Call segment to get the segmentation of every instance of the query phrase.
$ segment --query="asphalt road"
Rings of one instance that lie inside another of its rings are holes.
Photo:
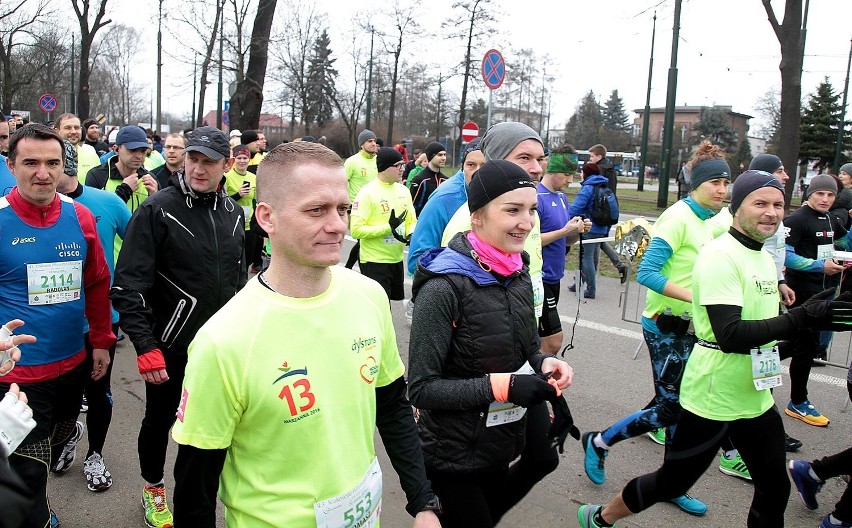
[[[564,289],[560,305],[567,342],[573,337],[574,348],[565,357],[575,370],[575,383],[566,394],[580,430],[599,430],[645,405],[653,394],[647,351],[643,347],[635,361],[633,355],[641,341],[640,325],[622,321],[619,303],[621,287],[616,279],[598,278],[597,299],[579,302],[577,296]],[[78,460],[66,475],[49,478],[51,504],[65,527],[144,527],[139,499],[142,483],[137,463],[136,438],[144,407],[144,386],[136,370],[132,345],[126,340],[119,344],[112,384],[116,408],[104,455],[115,482],[110,490],[98,494],[87,491],[81,465],[87,444],[85,438],[78,449]],[[541,482],[502,522],[500,527],[577,527],[576,512],[578,505],[585,502],[602,503],[618,492],[633,477],[659,467],[663,448],[642,437],[617,444],[606,461],[608,481],[602,486],[593,485],[584,475],[582,447],[569,438],[558,469]],[[689,516],[672,505],[662,504],[617,525],[621,527],[667,528],[689,525],[695,528],[743,526],[753,490],[751,483],[721,474],[714,464],[690,492],[710,505],[707,515],[699,518]],[[783,416],[786,431],[806,444],[794,458],[813,459],[850,447],[852,420],[843,409],[846,401],[845,370],[833,367],[816,368],[809,386],[811,399],[832,422],[827,428],[816,428]],[[820,507],[816,513],[805,510],[794,491],[786,511],[787,527],[816,527],[847,486],[841,479],[831,479],[819,495]],[[392,468],[377,437],[377,445],[385,477],[382,524],[386,527],[411,526],[412,520],[404,511],[405,499]],[[403,314],[402,303],[394,302],[392,306],[400,351],[407,362],[409,329]],[[172,445],[167,463],[166,480],[170,490],[173,482],[171,471],[176,450]],[[782,407],[789,399],[786,385],[775,391],[776,399]],[[572,332],[572,325],[579,306],[580,316]],[[341,256],[348,256],[349,243]],[[220,508],[220,526],[224,526]]]

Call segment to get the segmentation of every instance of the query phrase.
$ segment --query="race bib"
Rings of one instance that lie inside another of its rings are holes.
[[[492,402],[489,407],[486,424],[486,428],[515,422],[522,419],[528,409],[508,402]],[[519,368],[514,374],[534,374],[535,372],[529,363],[525,362],[520,369]]]
[[[817,246],[817,260],[825,260],[834,258],[835,252],[833,244],[822,244]]]
[[[541,272],[531,276],[534,301],[535,318],[540,318],[543,313],[543,308],[545,295],[543,283],[543,277]]]
[[[764,390],[774,388],[782,385],[781,374],[781,364],[780,355],[777,347],[769,347],[771,348],[754,349],[750,350],[752,368],[753,382],[756,390]]]
[[[387,245],[401,244],[401,242],[394,237],[393,234],[386,234],[383,239],[383,243]]]
[[[82,260],[73,261],[27,264],[28,292],[28,301],[30,305],[40,305],[55,304],[73,301],[80,299],[82,282]]]
[[[249,220],[251,219],[252,209],[250,206],[241,206],[243,210],[244,214],[244,220],[248,221]]]
[[[381,511],[382,481],[382,474],[377,458],[374,458],[365,475],[356,486],[344,494],[314,503],[315,516],[318,528],[366,528],[373,527],[377,524]]]

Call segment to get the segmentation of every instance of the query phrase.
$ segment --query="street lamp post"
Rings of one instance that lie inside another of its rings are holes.
[[[841,154],[843,147],[843,140],[845,125],[845,115],[847,103],[847,99],[849,86],[850,68],[852,65],[852,42],[850,45],[850,52],[847,66],[847,70],[843,94],[841,110],[838,125],[838,130],[836,143],[834,165],[833,164],[834,174],[838,174],[840,165]]]
[[[372,92],[373,59],[374,29],[372,26],[370,26],[371,40],[369,64],[368,83],[366,98],[366,109],[365,128],[370,130],[371,122],[371,114]]]
[[[161,110],[162,102],[162,35],[161,31],[162,21],[162,10],[163,0],[159,0],[158,30],[157,37],[157,79],[156,126],[155,130],[159,135],[161,132],[162,114]]]
[[[677,58],[679,39],[681,8],[682,0],[675,0],[675,9],[673,27],[672,49],[668,80],[663,142],[660,169],[659,185],[657,203],[657,207],[662,208],[667,207],[670,173],[671,151],[673,140],[673,130],[674,126],[676,91],[678,71],[677,66]]]

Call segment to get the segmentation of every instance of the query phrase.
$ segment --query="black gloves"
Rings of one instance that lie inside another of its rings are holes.
[[[554,417],[553,421],[547,435],[550,442],[551,448],[558,447],[559,453],[564,453],[564,443],[569,433],[578,441],[580,438],[580,432],[574,424],[572,415],[566,400],[563,397],[559,396],[551,400]]]
[[[803,305],[789,310],[786,315],[791,318],[796,329],[844,331],[852,331],[852,293],[845,292],[835,299],[833,299],[836,289],[830,288],[808,299]]]
[[[556,398],[556,389],[546,381],[551,374],[512,374],[510,381],[508,393],[508,401],[518,406],[527,407],[540,403],[545,400],[552,400]]]
[[[408,211],[406,210],[398,217],[396,217],[394,209],[391,209],[389,221],[388,222],[391,228],[391,233],[396,239],[404,244],[408,244],[410,241],[410,236],[406,237],[398,232],[398,227],[404,224],[405,219],[407,215]]]

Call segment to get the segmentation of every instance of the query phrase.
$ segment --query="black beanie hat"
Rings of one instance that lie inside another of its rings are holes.
[[[725,159],[713,158],[700,161],[692,166],[691,171],[690,184],[691,190],[695,190],[703,183],[710,180],[721,178],[731,179],[731,171],[729,166]]]
[[[532,181],[529,174],[521,167],[509,161],[503,160],[492,160],[487,162],[474,173],[468,188],[468,200],[469,210],[473,212],[483,207],[492,200],[505,193],[520,188],[536,189],[536,184]]]
[[[404,161],[401,154],[393,148],[389,147],[380,147],[376,156],[376,162],[377,168],[380,173],[384,171],[400,161]]]
[[[96,125],[99,123],[94,119],[89,118],[84,121],[83,120],[82,128],[83,134],[84,136],[86,132],[91,125]]]
[[[256,141],[259,139],[257,132],[252,130],[242,132],[240,139],[242,145],[247,145]]]
[[[426,147],[424,152],[425,152],[428,161],[431,161],[439,152],[446,151],[446,147],[444,147],[441,143],[437,142],[430,142]]]
[[[763,171],[772,174],[782,166],[784,165],[778,156],[771,154],[759,154],[753,158],[747,170],[754,170]]]
[[[784,193],[784,189],[781,183],[774,175],[769,172],[760,170],[747,170],[736,179],[733,185],[731,200],[729,207],[731,214],[735,214],[745,198],[751,193],[761,188],[768,187],[774,188],[780,191],[783,197]]]

